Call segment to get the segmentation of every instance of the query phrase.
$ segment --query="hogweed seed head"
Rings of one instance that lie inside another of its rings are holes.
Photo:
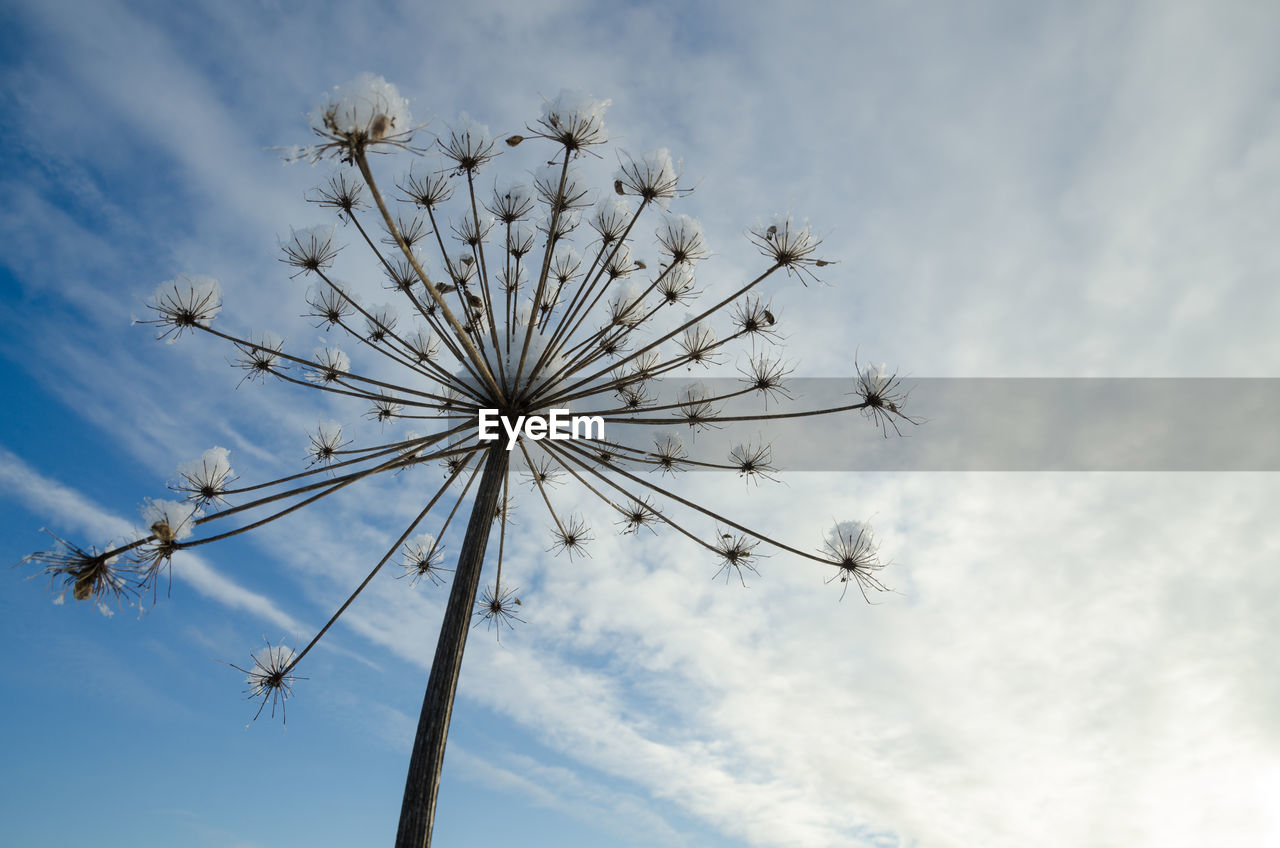
[[[340,249],[333,243],[334,233],[334,226],[317,226],[308,228],[292,230],[290,239],[280,244],[285,256],[280,260],[300,270],[295,275],[306,273],[313,273],[326,269],[331,266]]]
[[[511,224],[526,218],[535,207],[535,199],[533,193],[526,184],[512,183],[500,188],[495,186],[492,199],[485,207],[501,224]]]
[[[285,715],[285,703],[292,695],[292,686],[297,680],[306,679],[297,677],[290,672],[296,657],[292,649],[282,645],[273,645],[267,640],[266,647],[250,653],[252,663],[248,669],[232,664],[228,665],[244,674],[247,687],[244,691],[248,700],[261,702],[253,720],[257,719],[269,702],[273,718],[278,705],[281,709],[282,717],[288,719]]]
[[[608,139],[604,123],[604,113],[611,104],[611,100],[597,100],[580,91],[562,90],[555,98],[544,102],[541,116],[537,122],[537,128],[530,131],[561,144],[570,152],[605,143]]]
[[[476,610],[479,614],[479,618],[472,627],[477,627],[484,622],[487,630],[496,630],[499,641],[502,626],[506,626],[508,630],[514,629],[513,622],[525,623],[525,620],[516,615],[516,609],[523,604],[517,595],[518,589],[501,590],[497,586],[485,588],[476,604]]]
[[[916,423],[904,412],[909,393],[896,373],[887,372],[884,364],[861,366],[855,360],[855,389],[853,394],[861,399],[864,405],[863,414],[879,426],[887,439],[890,428],[900,436],[899,422]]]
[[[345,85],[335,87],[324,95],[311,113],[311,129],[322,141],[317,145],[295,149],[288,158],[294,161],[308,160],[314,163],[331,156],[349,163],[367,152],[380,152],[395,148],[409,149],[414,128],[407,100],[400,96],[397,88],[380,76],[364,73]]]
[[[354,313],[354,308],[351,304],[349,298],[341,289],[329,284],[321,284],[311,288],[308,292],[306,300],[311,309],[307,315],[318,320],[317,326],[322,326],[327,329],[339,324]]]
[[[263,332],[245,342],[236,344],[237,354],[234,364],[246,372],[241,381],[256,381],[263,384],[267,375],[279,376],[278,372],[288,367],[280,360],[284,343],[282,339],[270,332]]]
[[[229,460],[229,450],[222,447],[214,447],[205,451],[200,458],[180,465],[177,471],[177,480],[169,487],[176,492],[186,495],[188,500],[200,508],[225,504],[227,488],[237,479],[232,470]]]
[[[334,461],[339,451],[352,442],[343,440],[341,426],[335,422],[329,421],[318,424],[316,431],[308,434],[309,442],[307,452],[309,457],[308,466],[318,465],[328,465]]]
[[[868,525],[858,521],[837,522],[828,533],[822,551],[830,563],[836,567],[836,571],[826,582],[837,580],[842,584],[841,597],[842,601],[850,582],[857,584],[865,599],[867,590],[884,591],[886,587],[878,580],[877,573],[885,567],[878,554],[878,546]]]
[[[282,262],[316,278],[306,295],[307,318],[327,333],[345,335],[356,362],[334,341],[299,357],[278,336],[214,331],[210,325],[221,309],[221,286],[211,277],[179,276],[159,286],[149,305],[163,340],[201,330],[228,342],[245,377],[265,383],[267,376],[324,393],[365,413],[365,432],[386,431],[361,447],[334,421],[321,421],[307,436],[305,471],[237,489],[227,450],[215,447],[180,468],[171,488],[187,500],[147,502],[142,537],[104,552],[67,545],[27,558],[81,601],[133,595],[172,568],[175,552],[245,532],[375,476],[429,463],[444,467],[447,479],[316,638],[320,638],[383,566],[394,558],[410,581],[443,582],[443,541],[477,478],[493,511],[472,517],[498,536],[495,576],[470,611],[493,630],[512,626],[522,602],[500,577],[519,496],[549,516],[553,552],[584,556],[594,537],[584,517],[559,507],[563,485],[595,495],[624,536],[672,529],[718,558],[717,578],[746,580],[766,550],[780,550],[835,568],[836,580],[879,592],[881,561],[864,525],[838,525],[815,554],[729,520],[716,507],[666,489],[666,477],[698,467],[735,472],[749,483],[776,479],[771,444],[763,437],[709,458],[693,436],[734,422],[861,411],[885,429],[907,420],[897,376],[855,365],[855,402],[828,409],[793,409],[784,381],[791,369],[780,357],[757,354],[757,342],[783,342],[764,285],[780,268],[806,279],[826,263],[808,224],[778,215],[749,232],[769,265],[727,295],[716,281],[716,303],[697,314],[694,266],[711,256],[701,223],[663,210],[685,193],[679,165],[664,147],[638,157],[622,154],[611,184],[593,190],[582,157],[606,143],[605,101],[565,91],[547,102],[525,135],[507,136],[503,155],[533,154],[539,163],[515,180],[478,184],[477,172],[496,160],[500,149],[486,127],[463,115],[434,140],[443,161],[410,169],[393,197],[378,188],[368,154],[413,149],[409,104],[385,79],[368,74],[326,96],[311,118],[320,142],[299,155],[352,164],[307,196],[311,206],[358,232],[370,255],[370,273],[349,287],[329,274],[338,256],[335,222],[294,231],[281,244]],[[275,708],[291,695],[292,669],[316,642],[298,652],[268,643],[245,673],[249,696]],[[745,352],[735,389],[717,394],[698,382],[676,390],[662,379],[727,360]],[[352,292],[376,278],[397,303],[361,305]],[[548,438],[546,415],[571,411],[575,430],[567,439]],[[480,410],[497,412],[506,423],[493,444],[480,433]],[[509,452],[503,479],[481,474],[504,447]],[[714,540],[686,528],[691,519],[716,522]],[[231,515],[245,516],[228,531],[209,533],[209,523]],[[473,547],[458,558],[487,567]],[[769,413],[769,402],[789,402],[785,412]],[[252,493],[247,502],[230,507],[228,497]],[[513,492],[511,473],[529,485]],[[636,239],[653,234],[647,253]],[[427,534],[417,525],[438,520]]]
[[[75,600],[92,602],[99,605],[106,600],[113,599],[118,603],[123,599],[136,597],[137,591],[133,573],[127,566],[122,568],[120,557],[110,550],[100,551],[96,547],[82,548],[49,533],[55,544],[52,549],[27,555],[20,564],[32,563],[43,568],[40,573],[49,577],[50,588],[59,582],[61,590],[54,603],[62,603],[63,593],[70,589]]]
[[[700,223],[686,215],[680,215],[667,219],[658,229],[656,234],[660,247],[673,263],[694,264],[706,258],[709,254],[702,227]]]
[[[442,566],[444,555],[444,548],[432,534],[419,534],[405,542],[402,552],[402,566],[412,586],[424,578],[436,586],[444,585],[445,580],[443,574],[453,571]]]
[[[813,254],[822,241],[812,234],[807,221],[797,223],[787,214],[776,214],[766,223],[759,224],[750,231],[750,237],[762,253],[778,266],[787,269],[788,273],[796,273],[804,283],[804,275],[816,279],[809,267],[821,267],[827,265],[827,261],[814,258]]]
[[[439,139],[439,144],[442,154],[454,163],[458,171],[473,173],[494,158],[494,141],[487,126],[477,123],[464,112],[449,128],[447,138]]]
[[[220,311],[222,304],[219,280],[207,276],[182,274],[160,285],[155,291],[148,306],[158,317],[141,322],[156,324],[164,329],[157,338],[172,341],[186,331],[203,326],[207,327]]]
[[[638,196],[646,201],[655,203],[663,209],[669,208],[670,201],[683,191],[679,188],[680,173],[667,148],[660,148],[636,158],[625,157],[616,175],[615,188],[618,194],[629,194]]]
[[[712,545],[713,552],[720,558],[720,567],[713,577],[715,579],[723,575],[727,583],[731,576],[736,575],[744,587],[746,586],[745,572],[749,571],[753,574],[759,574],[752,561],[759,556],[755,551],[759,544],[758,540],[750,538],[742,534],[733,534],[725,532],[718,532],[718,537]]]
[[[314,354],[315,364],[306,373],[306,378],[313,383],[327,384],[339,381],[350,369],[350,359],[341,349],[331,348],[317,349]]]

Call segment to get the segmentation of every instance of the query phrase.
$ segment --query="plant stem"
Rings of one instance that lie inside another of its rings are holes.
[[[431,669],[412,751],[395,848],[429,848],[447,736],[468,631],[478,589],[485,552],[509,459],[503,439],[490,446],[459,557]]]

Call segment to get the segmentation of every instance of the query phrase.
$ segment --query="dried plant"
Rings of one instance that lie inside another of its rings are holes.
[[[360,403],[379,432],[403,419],[430,430],[355,448],[336,423],[324,422],[310,435],[305,469],[275,481],[239,486],[225,449],[215,448],[180,468],[172,487],[185,501],[150,501],[139,537],[100,551],[67,545],[28,558],[80,600],[119,600],[155,587],[176,553],[249,531],[376,475],[439,462],[447,472],[443,483],[314,638],[298,651],[268,643],[246,671],[250,697],[284,709],[299,663],[398,550],[408,584],[444,584],[441,541],[465,502],[471,503],[412,753],[397,846],[429,845],[449,718],[467,634],[482,622],[498,633],[516,623],[521,600],[501,580],[513,500],[512,471],[550,522],[552,552],[587,556],[595,534],[583,517],[556,506],[559,485],[591,493],[613,511],[621,534],[672,529],[712,555],[716,576],[745,583],[767,551],[790,554],[832,569],[831,580],[882,591],[876,546],[863,523],[840,522],[815,551],[789,545],[655,481],[696,467],[732,471],[755,484],[776,474],[769,443],[742,443],[722,459],[691,455],[679,430],[861,411],[886,432],[905,420],[901,387],[881,369],[859,369],[849,404],[819,409],[792,409],[785,382],[791,367],[766,352],[780,341],[778,322],[760,288],[773,277],[815,281],[820,241],[806,224],[781,214],[751,230],[750,239],[765,259],[761,272],[712,304],[701,305],[693,271],[710,253],[700,224],[667,208],[687,191],[679,167],[664,148],[641,156],[622,155],[614,183],[595,198],[579,171],[579,159],[606,144],[605,102],[567,92],[543,104],[541,116],[500,146],[486,128],[464,117],[428,144],[395,87],[368,74],[330,95],[312,116],[317,144],[291,152],[294,159],[337,162],[339,170],[308,200],[335,213],[340,224],[366,247],[413,320],[403,323],[394,307],[360,303],[330,272],[340,250],[334,224],[293,231],[281,253],[293,276],[313,279],[306,301],[316,326],[347,337],[364,355],[396,363],[405,379],[389,383],[356,370],[350,355],[333,345],[302,356],[273,335],[235,334],[212,326],[221,306],[221,286],[209,277],[180,276],[159,286],[150,305],[158,337],[171,341],[188,332],[206,333],[230,344],[247,381],[272,379]],[[748,347],[741,388],[717,394],[695,384],[665,402],[654,381],[665,375],[724,360],[734,344]],[[570,439],[540,438],[530,426],[482,440],[481,410],[496,410],[509,422],[569,406],[592,427]],[[545,145],[531,183],[497,183],[488,195],[478,175],[507,147]],[[394,150],[424,153],[432,146],[441,166],[409,170],[391,196],[374,177],[370,154]],[[646,215],[656,224],[657,267],[651,268],[632,251]],[[495,526],[499,539],[492,583],[479,593],[482,567]],[[764,411],[727,415],[726,404],[755,396]],[[220,533],[217,523],[238,514],[248,522]],[[427,247],[438,253],[439,277],[428,272]],[[700,520],[715,528],[708,539],[694,527]],[[418,531],[427,520],[437,523],[432,536]]]

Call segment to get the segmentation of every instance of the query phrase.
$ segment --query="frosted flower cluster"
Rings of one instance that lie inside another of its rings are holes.
[[[222,305],[221,287],[217,278],[201,275],[182,274],[159,285],[153,294],[150,303],[158,317],[142,322],[156,324],[162,328],[159,338],[172,342],[186,331],[198,327],[207,327],[218,314]]]
[[[581,91],[563,90],[554,98],[544,102],[539,123],[542,135],[564,145],[566,149],[575,151],[588,146],[603,144],[609,139],[604,123],[604,113],[611,104],[612,100],[598,100]]]
[[[311,130],[323,140],[318,145],[291,148],[286,158],[290,160],[308,160],[314,163],[331,156],[351,163],[358,154],[393,147],[407,148],[414,128],[408,103],[395,86],[377,74],[363,73],[347,84],[335,87],[321,97],[310,115]]]
[[[289,673],[296,656],[294,651],[284,645],[272,645],[268,643],[266,647],[250,653],[252,665],[247,669],[236,666],[231,666],[245,675],[246,695],[251,699],[261,699],[262,703],[255,718],[265,709],[267,702],[271,703],[273,717],[277,706],[283,707],[284,702],[292,695],[292,685],[298,678]]]
[[[347,84],[333,87],[316,106],[311,115],[311,127],[319,134],[331,133],[340,136],[365,135],[369,141],[375,141],[412,128],[412,118],[408,102],[399,92],[397,88],[378,75],[363,73]]]
[[[669,208],[670,202],[679,192],[680,173],[667,148],[659,148],[625,162],[615,175],[615,192],[620,195],[635,195],[652,202],[663,209]]]
[[[228,449],[221,447],[214,447],[205,451],[200,458],[181,464],[177,470],[177,481],[170,486],[177,492],[187,494],[189,500],[199,507],[211,504],[224,503],[227,489],[235,479],[230,462]]]

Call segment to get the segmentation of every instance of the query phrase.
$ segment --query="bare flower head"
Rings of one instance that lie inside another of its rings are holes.
[[[530,187],[521,183],[514,183],[501,187],[495,186],[492,199],[485,207],[501,224],[511,224],[524,219],[532,212],[535,206],[535,199]]]
[[[382,269],[387,276],[389,284],[387,288],[401,292],[410,297],[415,297],[415,290],[420,284],[420,278],[414,264],[406,257],[401,255],[390,258]],[[425,270],[427,266],[423,257],[415,255],[418,266]]]
[[[576,166],[565,167],[552,163],[543,166],[536,170],[534,176],[534,189],[542,201],[554,213],[584,208],[591,205],[590,188]]]
[[[496,523],[508,524],[514,524],[513,515],[519,507],[516,499],[509,491],[499,502],[494,511],[493,520]]]
[[[397,247],[402,239],[412,249],[433,232],[426,218],[416,214],[400,214],[395,217],[395,233],[387,232],[382,239],[382,243],[390,247]],[[399,241],[395,236],[399,235]]]
[[[423,328],[419,328],[405,338],[405,344],[416,360],[420,364],[437,361],[440,356],[440,349],[441,343],[439,338],[429,330]]]
[[[111,550],[101,551],[94,547],[82,548],[49,533],[55,545],[49,550],[28,555],[20,564],[31,563],[42,567],[40,573],[49,577],[50,588],[59,583],[63,594],[69,588],[75,601],[90,601],[97,604],[113,598],[117,603],[138,593],[130,571],[120,566],[120,557]],[[61,603],[62,594],[59,594],[54,603]]]
[[[398,322],[398,316],[394,307],[384,304],[370,307],[365,318],[366,338],[370,343],[377,344],[385,341],[393,333]]]
[[[353,180],[343,171],[330,177],[326,185],[315,190],[315,194],[309,200],[323,207],[335,208],[348,215],[359,209],[365,208],[363,184]]]
[[[466,287],[476,282],[478,278],[479,269],[472,256],[463,254],[456,257],[449,269],[451,279],[455,287]]]
[[[660,519],[659,512],[649,496],[644,495],[634,498],[624,506],[620,507],[620,517],[617,523],[624,534],[636,534],[642,529],[647,529],[652,533],[656,532],[653,527]]]
[[[292,695],[292,686],[298,680],[307,679],[298,677],[291,673],[295,655],[292,649],[282,645],[272,645],[268,640],[266,646],[251,653],[251,663],[248,669],[232,664],[228,665],[244,674],[247,687],[244,691],[248,700],[261,702],[254,716],[255,722],[269,702],[273,719],[277,706],[285,719],[285,703]]]
[[[341,426],[335,422],[328,421],[319,423],[315,432],[308,434],[309,444],[307,450],[309,458],[308,465],[327,465],[333,462],[339,451],[352,442],[343,440]]]
[[[589,219],[589,224],[597,233],[604,244],[611,244],[623,237],[632,221],[633,213],[629,203],[623,197],[607,196],[599,200],[593,210]]]
[[[685,462],[689,455],[679,435],[672,433],[667,433],[655,439],[655,448],[654,457],[656,465],[665,474],[673,474],[688,467]]]
[[[719,347],[714,329],[708,323],[701,322],[685,330],[677,343],[689,364],[708,365],[716,361],[715,351]]]
[[[229,458],[229,450],[222,447],[214,447],[205,451],[199,458],[178,466],[176,481],[170,487],[176,492],[186,495],[186,499],[200,508],[225,504],[228,487],[237,479],[232,470]]]
[[[537,229],[531,222],[521,220],[513,223],[508,229],[505,239],[507,252],[516,261],[521,260],[533,250],[537,235]]]
[[[663,251],[673,263],[694,264],[706,258],[709,252],[700,222],[686,215],[679,215],[667,219],[657,230],[657,240]]]
[[[613,288],[613,294],[610,300],[608,310],[608,320],[611,325],[632,328],[636,327],[643,323],[646,316],[643,298],[645,289],[635,284],[624,284]]]
[[[745,443],[734,446],[731,450],[729,456],[729,465],[737,471],[739,475],[751,483],[758,484],[761,478],[776,482],[776,478],[771,476],[779,470],[772,464],[772,447],[767,444],[753,444]]]
[[[255,339],[251,338],[245,342],[237,343],[237,354],[234,364],[246,372],[241,381],[256,381],[263,384],[267,375],[276,375],[286,367],[281,360],[284,341],[271,332],[263,332]]]
[[[488,241],[496,221],[488,215],[477,215],[465,218],[451,226],[454,237],[460,242],[469,247],[476,248],[482,243]]]
[[[548,457],[537,457],[522,474],[531,486],[535,488],[550,486],[558,486],[564,482],[564,475],[558,466]]]
[[[308,292],[306,300],[311,310],[307,315],[318,320],[317,326],[330,328],[341,323],[355,312],[347,295],[333,285],[323,283],[311,288]]]
[[[659,350],[648,350],[633,356],[628,364],[630,371],[630,377],[623,380],[622,385],[633,385],[646,382],[654,377],[662,361],[662,356]]]
[[[147,499],[141,511],[144,524],[151,534],[129,552],[139,579],[139,588],[152,588],[154,598],[159,576],[163,573],[171,575],[172,556],[184,546],[183,541],[191,537],[200,514],[196,502],[180,502],[158,499]]]
[[[350,359],[341,349],[331,348],[324,348],[314,351],[314,364],[306,374],[307,379],[314,383],[326,384],[340,380],[350,369]]]
[[[605,264],[605,271],[611,282],[628,276],[634,272],[637,266],[632,257],[631,247],[625,243],[620,243],[611,253]]]
[[[855,362],[856,373],[854,394],[864,403],[863,414],[879,426],[886,438],[890,429],[900,435],[899,422],[917,423],[904,412],[909,393],[896,373],[887,372],[884,364],[860,366]]]
[[[615,393],[619,403],[627,411],[638,411],[655,404],[655,399],[643,383],[639,384],[628,382]]]
[[[759,224],[751,230],[751,238],[762,254],[780,267],[786,268],[789,273],[798,273],[802,282],[805,275],[816,279],[809,267],[821,267],[827,265],[827,261],[814,258],[813,254],[822,241],[813,235],[807,222],[798,223],[786,214],[775,214],[767,223]]]
[[[401,415],[403,411],[403,406],[390,397],[382,396],[373,400],[371,408],[366,413],[366,417],[381,424],[389,423]]]
[[[555,98],[544,102],[541,115],[533,132],[563,145],[567,151],[575,152],[587,147],[605,143],[608,139],[603,118],[611,100],[597,100],[582,92],[562,90]]]
[[[595,538],[589,529],[584,519],[580,515],[572,514],[562,521],[553,534],[554,542],[552,549],[555,553],[567,553],[570,560],[576,555],[588,556],[586,545]]]
[[[331,266],[340,249],[334,244],[334,227],[324,225],[293,230],[289,239],[280,244],[285,256],[280,260],[300,270],[296,274],[313,273],[326,269]]]
[[[496,638],[500,639],[501,630],[504,625],[509,630],[515,629],[513,622],[526,623],[516,613],[522,602],[517,594],[518,589],[499,589],[495,586],[485,588],[476,604],[476,611],[480,615],[473,627],[485,622],[487,630],[496,631]]]
[[[670,153],[666,148],[660,148],[637,158],[625,157],[615,177],[615,192],[621,195],[629,194],[638,196],[646,201],[653,202],[664,209],[668,208],[671,200],[683,192],[679,187],[680,175],[678,167],[672,160]]]
[[[718,537],[712,544],[712,550],[720,558],[720,567],[712,579],[724,576],[727,583],[731,577],[736,575],[744,587],[746,586],[745,573],[759,574],[752,561],[760,555],[754,552],[760,541],[741,534],[734,534],[726,532],[718,532]]]
[[[505,269],[498,274],[498,281],[503,291],[507,294],[515,296],[528,284],[528,270],[526,265],[518,264]],[[559,290],[558,285],[548,298],[545,298],[541,306],[544,310],[555,303]]]
[[[409,174],[399,188],[407,200],[424,209],[434,210],[449,200],[453,192],[453,185],[445,172],[433,172],[425,174],[416,174],[411,170]]]
[[[480,124],[473,120],[464,112],[460,114],[458,120],[449,127],[447,135],[439,139],[439,145],[444,156],[453,162],[459,172],[474,172],[493,159],[496,154],[494,150],[495,144],[487,126]]]
[[[424,578],[436,586],[444,585],[445,579],[442,574],[451,573],[453,569],[443,568],[444,548],[432,534],[419,534],[405,542],[402,552],[402,563],[404,575],[408,577],[412,586]]]
[[[157,337],[171,342],[185,331],[202,326],[207,328],[222,307],[221,288],[218,280],[207,276],[183,274],[161,284],[155,291],[148,306],[158,317],[142,322],[155,324],[164,329]]]
[[[781,360],[760,356],[752,357],[748,368],[738,370],[743,376],[742,381],[749,388],[760,394],[764,398],[766,409],[770,400],[791,400],[792,398],[785,385],[785,379],[792,369]]]
[[[408,148],[414,128],[407,100],[401,97],[396,87],[380,76],[365,72],[344,86],[336,86],[322,98],[311,114],[311,128],[322,141],[315,146],[296,150],[291,158],[316,162],[331,156],[349,163],[366,152],[379,152],[393,148]]]
[[[565,246],[559,248],[555,254],[549,267],[549,276],[561,287],[575,282],[582,269],[582,258],[573,248]]]
[[[764,302],[757,296],[749,296],[734,304],[730,318],[738,333],[753,340],[760,339],[771,342],[781,340],[776,328],[776,318],[771,310],[771,304]]]
[[[886,565],[879,559],[878,548],[869,525],[858,521],[843,521],[835,524],[827,535],[822,552],[829,562],[836,567],[836,571],[826,582],[838,580],[842,586],[841,595],[842,600],[850,582],[856,583],[865,600],[868,590],[885,591],[886,587],[880,582],[877,575]]]
[[[663,276],[657,288],[657,292],[665,304],[669,306],[678,304],[685,305],[691,302],[696,296],[694,275],[692,267],[686,264],[677,264]]]

